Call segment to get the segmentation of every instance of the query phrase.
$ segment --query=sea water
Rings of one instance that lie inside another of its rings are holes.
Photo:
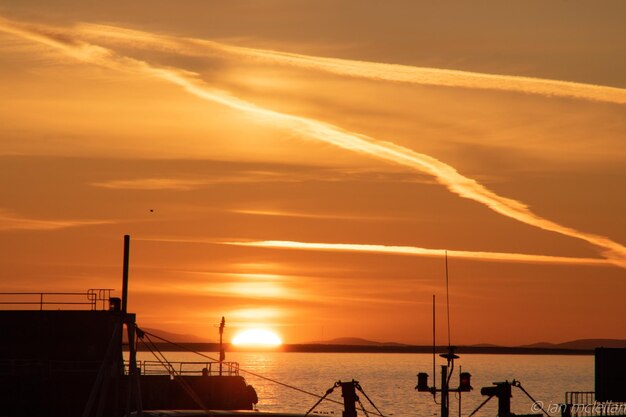
[[[440,414],[439,398],[415,390],[417,372],[428,372],[431,387],[433,382],[432,356],[427,354],[340,353],[228,352],[226,361],[240,362],[241,373],[256,390],[259,398],[258,410],[304,413],[317,402],[317,398],[252,375],[248,371],[321,396],[337,381],[358,381],[362,389],[384,415],[409,416],[436,416]],[[480,394],[480,387],[491,386],[493,382],[518,380],[527,392],[554,415],[554,409],[564,402],[565,391],[594,391],[594,356],[544,355],[495,355],[467,354],[455,362],[455,369],[450,384],[452,388],[459,385],[459,370],[471,372],[473,391],[461,395],[461,416],[467,416],[487,398]],[[513,387],[512,411],[518,414],[540,413],[523,391]],[[205,359],[191,353],[169,352],[165,356],[171,361],[201,361]],[[341,415],[342,405],[324,402],[315,409],[319,414]],[[497,399],[493,398],[476,416],[495,416],[497,412]],[[450,393],[450,417],[459,416],[459,394]],[[437,356],[436,371],[438,388],[440,384],[441,365],[446,362]],[[341,389],[337,388],[328,398],[341,401]],[[152,360],[151,353],[139,352],[138,360]],[[363,394],[359,396],[366,409],[374,410]],[[216,357],[216,353],[208,352],[207,356]]]

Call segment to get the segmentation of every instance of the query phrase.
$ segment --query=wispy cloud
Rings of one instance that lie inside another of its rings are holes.
[[[391,142],[378,140],[363,134],[348,131],[331,124],[304,117],[279,112],[261,107],[233,96],[229,93],[211,88],[193,73],[179,69],[163,68],[150,65],[146,62],[120,55],[109,49],[88,43],[80,39],[78,34],[68,30],[64,31],[54,30],[46,26],[23,25],[3,19],[0,23],[0,29],[55,48],[69,56],[79,60],[119,71],[143,74],[161,79],[178,86],[196,97],[256,116],[265,121],[280,125],[304,137],[331,144],[340,148],[390,162],[431,175],[442,185],[455,194],[482,204],[497,213],[535,227],[585,241],[601,249],[604,256],[616,265],[626,268],[626,247],[606,237],[580,231],[564,226],[535,214],[523,203],[497,194],[476,181],[461,174],[453,167],[437,159]]]
[[[230,212],[241,214],[259,216],[282,217],[289,217],[309,219],[347,220],[368,221],[389,221],[408,220],[407,218],[375,216],[366,216],[355,214],[327,214],[307,212],[280,210],[270,209],[234,209]]]
[[[613,263],[603,259],[566,257],[515,253],[492,252],[433,249],[410,246],[399,246],[341,243],[320,243],[289,241],[251,241],[249,242],[223,242],[224,244],[268,248],[344,252],[359,252],[400,255],[435,257],[443,257],[447,253],[449,257],[461,259],[506,262],[543,263],[558,264],[609,266]]]
[[[269,63],[319,71],[345,76],[412,84],[506,91],[529,94],[580,99],[621,104],[626,103],[626,89],[598,85],[537,78],[422,67],[313,56],[262,49],[233,46],[218,42],[200,39],[174,37],[104,25],[83,24],[78,27],[80,31],[97,39],[107,38],[135,47],[146,47],[195,56],[203,56],[220,54],[238,58],[246,58]]]
[[[264,171],[240,171],[242,172],[229,173],[223,172],[218,175],[199,178],[167,178],[163,177],[124,179],[99,181],[91,183],[92,186],[109,189],[130,190],[172,190],[187,191],[217,184],[233,184],[256,183],[260,182],[267,183],[291,183],[303,181],[313,177],[291,173],[287,173]]]
[[[373,291],[366,287],[356,290],[334,293],[328,291],[328,277],[322,275],[308,275],[246,274],[237,273],[179,270],[175,272],[178,278],[174,281],[155,286],[153,282],[139,282],[134,284],[138,291],[154,294],[181,294],[235,300],[239,303],[245,301],[249,306],[263,303],[263,307],[247,308],[242,312],[241,316],[248,315],[252,316],[255,311],[270,318],[274,309],[266,306],[278,302],[283,306],[301,307],[306,304],[338,305],[336,303],[366,303],[389,304],[411,303],[415,300],[401,300],[385,291]],[[343,278],[341,283],[335,282],[334,287],[342,286],[353,287],[353,281],[349,278]]]
[[[446,252],[450,258],[454,258],[481,261],[533,263],[562,264],[600,266],[611,266],[615,264],[607,259],[554,256],[535,254],[456,250],[437,249],[412,246],[343,243],[327,243],[271,240],[253,241],[226,240],[188,237],[143,237],[136,240],[175,243],[216,244],[265,248],[320,251],[377,253],[379,254],[434,257],[444,257]],[[230,275],[235,278],[245,276],[278,277],[274,274],[227,274],[223,272],[219,275]]]
[[[55,219],[38,219],[19,216],[2,209],[0,209],[0,231],[15,230],[38,230],[40,231],[53,230],[75,227],[108,224],[112,224],[112,221],[98,220],[71,220],[65,219],[61,220]]]
[[[124,180],[115,180],[100,182],[96,182],[92,184],[93,186],[110,189],[131,190],[177,190],[186,191],[194,189],[206,184],[206,181],[194,180],[185,180],[165,178],[142,178],[144,179]]]

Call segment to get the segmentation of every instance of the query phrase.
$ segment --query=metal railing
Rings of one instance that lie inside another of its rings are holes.
[[[0,376],[35,375],[89,373],[96,373],[100,368],[102,361],[57,361],[19,359],[17,360],[0,360]],[[219,376],[219,362],[171,362],[164,364],[168,367],[166,369],[160,361],[138,361],[137,365],[142,375],[201,376]],[[222,376],[239,376],[239,362],[222,362]],[[124,360],[124,374],[128,375],[129,363]]]
[[[565,393],[565,404],[562,405],[561,414],[564,417],[608,416],[626,415],[626,403],[610,402],[599,402],[595,400],[595,391],[572,391]]]
[[[63,307],[71,306],[77,309],[104,310],[109,309],[109,300],[113,289],[90,289],[85,292],[0,292],[0,305],[17,306],[37,306],[40,311],[45,309],[45,306],[52,307],[59,309]]]
[[[220,374],[220,362],[216,361],[210,362],[169,362],[164,364],[158,361],[144,360],[146,361],[137,361],[137,366],[142,375],[154,375],[189,376],[193,375],[216,376]],[[221,362],[223,376],[235,376],[239,375],[239,362]],[[129,370],[129,362],[124,362],[125,373],[128,374]]]

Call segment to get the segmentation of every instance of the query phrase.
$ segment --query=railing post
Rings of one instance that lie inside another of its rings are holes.
[[[40,311],[44,310],[43,309],[43,298],[44,294],[42,293],[40,293]]]

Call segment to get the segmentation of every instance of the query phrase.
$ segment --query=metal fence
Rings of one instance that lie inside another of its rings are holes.
[[[170,362],[164,363],[157,361],[146,360],[137,362],[137,366],[141,374],[146,375],[168,375],[177,376],[196,375],[215,376],[220,375],[220,363],[221,365],[221,375],[226,376],[234,376],[239,375],[239,362],[221,362],[216,361],[208,362]],[[124,367],[127,374],[129,370],[129,364],[125,360]]]
[[[567,417],[607,416],[622,416],[626,415],[626,403],[608,402],[597,402],[595,399],[595,391],[573,391],[565,393],[565,403],[562,408],[562,416]]]
[[[102,361],[54,361],[22,359],[18,360],[0,360],[0,376],[37,375],[69,374],[80,373],[96,373],[102,365]],[[220,362],[174,362],[162,363],[158,361],[138,361],[137,365],[142,375],[201,376],[220,376]],[[234,376],[239,375],[239,362],[221,362],[221,376]],[[129,363],[124,360],[124,373],[128,376]]]
[[[9,306],[15,309],[31,310],[36,309],[40,310],[63,309],[98,310],[108,310],[112,289],[90,289],[85,292],[0,292],[0,305],[5,306]]]

